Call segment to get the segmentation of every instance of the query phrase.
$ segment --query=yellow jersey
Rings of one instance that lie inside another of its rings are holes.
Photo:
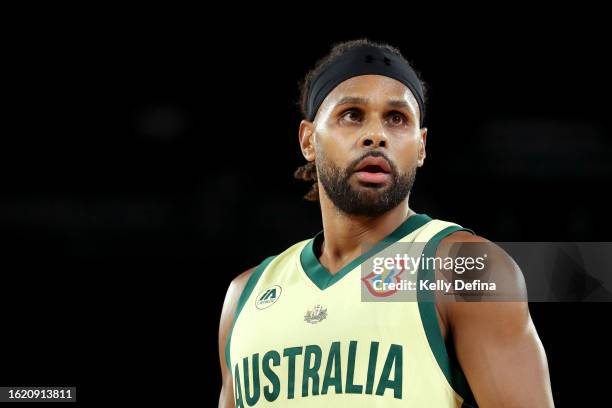
[[[456,224],[431,218],[424,214],[417,214],[410,217],[379,243],[334,274],[329,273],[319,262],[315,252],[323,238],[323,230],[313,238],[297,243],[278,255],[265,259],[251,275],[240,298],[226,347],[226,361],[233,378],[235,407],[420,407],[476,407],[474,399],[451,346],[446,346],[438,324],[434,301],[404,302],[363,302],[361,294],[362,286],[361,266],[365,261],[395,242],[426,242],[423,254],[433,256],[440,241],[452,232],[466,229]],[[434,272],[419,270],[419,279]]]

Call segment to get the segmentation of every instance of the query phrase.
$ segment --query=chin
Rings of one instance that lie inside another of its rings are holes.
[[[376,195],[377,194],[386,190],[390,187],[390,185],[386,183],[367,183],[359,181],[354,184],[353,187],[356,191],[363,192],[363,191],[370,192],[376,192]]]

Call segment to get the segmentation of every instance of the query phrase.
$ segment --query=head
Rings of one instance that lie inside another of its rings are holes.
[[[300,122],[299,137],[301,150],[308,163],[297,170],[295,176],[304,180],[314,180],[315,184],[305,198],[312,200],[328,200],[339,210],[350,215],[375,216],[387,212],[407,200],[415,178],[417,168],[424,164],[427,129],[420,126],[422,113],[414,93],[405,84],[388,76],[373,74],[354,76],[340,83],[327,94],[313,118],[308,117],[308,96],[313,79],[324,69],[353,47],[365,44],[372,45],[401,57],[400,51],[388,45],[373,43],[367,40],[357,40],[339,44],[309,72],[301,85],[300,105],[304,119]]]

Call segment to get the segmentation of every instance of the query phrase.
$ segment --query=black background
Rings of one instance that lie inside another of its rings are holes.
[[[459,223],[494,241],[607,241],[610,226],[608,188],[612,176],[609,107],[610,86],[603,29],[594,14],[555,15],[522,13],[501,23],[506,10],[487,10],[487,18],[436,17],[436,13],[400,14],[385,8],[356,21],[309,10],[262,21],[240,7],[240,17],[209,12],[149,15],[143,11],[119,19],[92,11],[70,19],[71,10],[58,11],[64,18],[47,18],[44,12],[21,15],[20,23],[6,33],[5,75],[6,101],[2,156],[3,187],[0,227],[5,234],[2,275],[3,349],[0,383],[4,385],[77,385],[79,405],[124,400],[215,406],[220,386],[217,340],[218,320],[227,285],[237,274],[295,242],[309,237],[321,229],[318,207],[301,199],[309,186],[293,179],[293,170],[304,162],[298,147],[297,83],[307,70],[338,41],[364,37],[397,45],[429,84],[427,163],[419,172],[411,198],[413,210]],[[607,381],[596,372],[609,366],[608,303],[530,304],[532,316],[547,353],[556,406],[566,407],[605,401]]]

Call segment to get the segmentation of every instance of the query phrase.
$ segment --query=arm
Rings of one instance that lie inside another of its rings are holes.
[[[451,302],[447,308],[448,329],[451,333],[458,359],[480,408],[497,407],[554,407],[546,355],[530,316],[527,302],[515,297],[516,301],[507,301]],[[472,237],[471,242],[486,242],[496,249],[489,259],[491,271],[496,280],[504,280],[515,293],[523,293],[522,299],[526,299],[523,276],[518,266],[505,251],[480,237]]]
[[[219,408],[235,408],[234,400],[232,376],[226,364],[225,351],[226,342],[227,338],[230,333],[233,324],[235,311],[241,294],[250,276],[255,269],[255,266],[236,277],[231,283],[226,294],[222,310],[219,328],[219,358],[221,367],[222,379],[222,386],[219,401]]]

